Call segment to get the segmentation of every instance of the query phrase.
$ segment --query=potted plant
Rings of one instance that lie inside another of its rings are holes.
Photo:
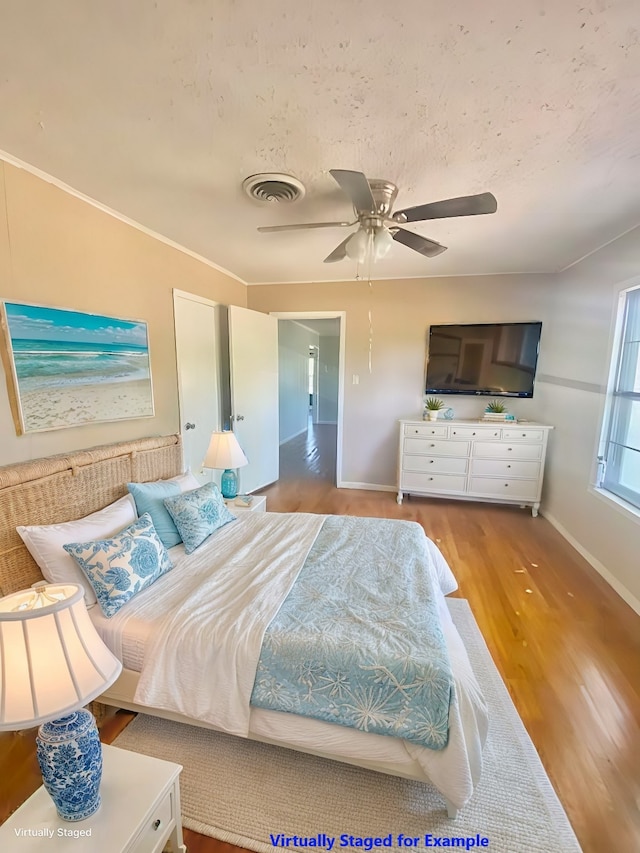
[[[438,414],[438,412],[444,408],[444,404],[442,400],[434,397],[428,397],[425,401],[425,414],[427,419],[431,421],[436,421]]]
[[[494,399],[489,402],[486,407],[485,411],[491,413],[497,413],[501,414],[506,412],[506,406],[500,400]]]

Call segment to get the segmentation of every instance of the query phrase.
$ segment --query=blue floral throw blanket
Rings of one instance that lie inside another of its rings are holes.
[[[417,523],[393,520],[330,516],[326,519],[294,585],[265,634],[251,700],[253,706],[298,714],[374,733],[398,737],[437,751],[447,746],[449,707],[453,697],[452,674],[438,613],[437,597],[441,594],[423,530]]]

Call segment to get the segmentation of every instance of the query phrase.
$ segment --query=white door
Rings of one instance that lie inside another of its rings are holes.
[[[278,342],[277,319],[270,315],[233,306],[229,306],[229,341],[232,419],[233,430],[250,464],[238,470],[239,491],[246,494],[276,481],[279,476],[278,354]]]
[[[201,467],[213,430],[220,430],[219,364],[216,329],[217,309],[216,304],[179,291],[174,291],[174,310],[181,427],[185,464],[202,483],[212,480],[212,472]]]

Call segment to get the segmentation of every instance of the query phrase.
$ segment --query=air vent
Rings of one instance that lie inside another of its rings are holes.
[[[280,203],[290,203],[302,199],[305,194],[305,189],[302,183],[295,178],[289,175],[274,173],[264,173],[251,176],[244,180],[242,185],[244,190],[250,198],[263,202]]]

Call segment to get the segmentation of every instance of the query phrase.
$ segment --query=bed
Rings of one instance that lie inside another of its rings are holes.
[[[357,729],[272,708],[231,704],[223,724],[183,700],[193,692],[185,681],[179,691],[167,689],[158,675],[164,670],[155,657],[162,633],[172,638],[191,623],[190,613],[232,606],[231,619],[240,622],[253,609],[232,589],[227,600],[201,606],[209,562],[232,577],[242,577],[247,570],[247,553],[268,554],[272,569],[280,559],[284,571],[290,571],[295,581],[299,569],[287,568],[289,549],[283,546],[279,557],[263,543],[303,539],[302,529],[313,544],[327,519],[300,514],[244,513],[189,556],[181,544],[169,549],[174,568],[107,620],[96,605],[89,611],[99,633],[124,664],[121,677],[100,699],[105,704],[213,728],[382,772],[432,784],[442,793],[450,818],[469,800],[480,776],[487,725],[486,708],[461,639],[449,615],[444,595],[456,589],[455,580],[435,545],[426,541],[438,590],[434,600],[450,664],[454,699],[450,704],[446,747],[432,750],[406,738]],[[58,523],[77,519],[113,503],[127,493],[127,482],[148,482],[173,477],[183,469],[179,435],[144,439],[0,468],[0,594],[5,595],[42,579],[41,572],[15,530],[17,525]],[[202,667],[190,664],[184,654],[164,666],[178,682],[182,677],[202,681]],[[281,605],[277,604],[262,626],[249,621],[242,635],[260,634]],[[216,684],[224,684],[224,661],[216,672]],[[297,559],[306,565],[309,549],[302,548]],[[288,601],[292,585],[288,585],[279,599]],[[226,665],[233,669],[235,646]],[[201,661],[197,649],[193,654],[193,663]],[[186,576],[194,581],[190,585],[179,581]],[[282,577],[279,563],[273,577]],[[198,690],[206,706],[206,691]],[[158,701],[148,705],[148,697]]]

